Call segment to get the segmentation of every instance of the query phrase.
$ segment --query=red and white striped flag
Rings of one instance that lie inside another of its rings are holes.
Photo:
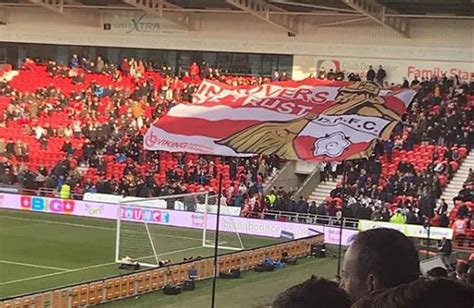
[[[171,108],[168,113],[153,124],[145,136],[144,145],[147,150],[161,150],[173,152],[186,152],[232,156],[245,156],[255,154],[276,154],[285,159],[297,159],[313,161],[337,161],[368,156],[376,139],[387,139],[417,92],[409,89],[394,91],[380,89],[376,84],[369,82],[336,82],[307,79],[302,81],[291,81],[252,86],[233,87],[210,81],[204,81],[199,88],[192,104],[181,104]]]

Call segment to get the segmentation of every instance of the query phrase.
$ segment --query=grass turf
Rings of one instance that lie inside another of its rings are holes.
[[[218,280],[216,291],[216,307],[237,308],[266,307],[266,305],[271,303],[276,296],[287,288],[305,280],[313,274],[323,277],[330,278],[335,276],[335,271],[338,259],[330,258],[321,259],[307,258],[299,260],[298,264],[266,273],[244,272],[241,279],[227,280]],[[146,308],[159,307],[161,308],[210,307],[211,299],[211,293],[212,279],[196,283],[196,289],[192,292],[185,292],[176,296],[164,295],[162,291],[152,293],[142,296],[101,305],[105,308],[123,308],[127,307]]]
[[[120,274],[126,272],[119,270],[114,262],[116,224],[114,221],[22,211],[0,210],[0,298],[92,280]],[[202,247],[202,231],[190,229],[153,225],[152,230],[154,243],[159,256],[177,262],[181,261],[183,257],[212,255],[214,249]],[[251,236],[242,236],[242,240],[246,248],[256,247],[271,244],[278,240]],[[222,238],[229,245],[236,245],[237,238],[235,234],[223,234]],[[219,252],[229,252],[223,250]]]

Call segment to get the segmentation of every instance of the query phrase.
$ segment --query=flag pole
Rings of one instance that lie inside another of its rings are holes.
[[[216,287],[218,271],[218,250],[219,232],[220,214],[221,206],[222,184],[222,173],[219,174],[218,189],[217,209],[216,224],[215,240],[214,249],[214,261],[213,259],[214,271],[212,288],[211,307],[211,308],[215,308],[215,299]]]
[[[342,239],[343,231],[344,213],[345,190],[346,168],[346,162],[344,159],[342,162],[342,186],[341,197],[342,201],[341,214],[340,222],[339,235],[338,254],[337,275],[338,276],[340,276],[341,267],[342,253]]]

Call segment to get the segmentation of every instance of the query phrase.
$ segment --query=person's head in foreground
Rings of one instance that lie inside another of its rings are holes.
[[[352,306],[352,308],[444,308],[448,308],[452,307],[461,308],[470,308],[474,307],[474,287],[444,278],[429,280],[419,280],[401,285],[390,289],[365,296]]]
[[[437,267],[430,269],[426,274],[428,278],[432,279],[441,278],[448,278],[448,273],[446,269],[441,267]]]
[[[340,289],[337,283],[324,279],[313,276],[302,283],[289,288],[278,296],[271,306],[273,308],[304,308],[308,307],[317,308],[347,308],[351,307],[351,302],[348,295],[344,290]]]
[[[420,271],[418,254],[412,242],[404,235],[398,231],[392,229],[380,228],[365,231],[358,234],[356,238],[345,254],[343,263],[342,272],[341,287],[344,288],[354,302],[360,298],[377,290],[385,289],[397,286],[403,283],[411,282],[418,279],[420,275]]]

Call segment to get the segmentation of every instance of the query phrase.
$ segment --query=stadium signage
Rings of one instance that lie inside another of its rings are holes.
[[[163,18],[144,13],[140,15],[126,12],[116,13],[111,13],[103,12],[102,23],[104,31],[120,34],[133,35],[147,35],[170,32],[187,32],[187,30],[179,26],[174,22]]]
[[[85,209],[89,214],[93,216],[98,216],[99,218],[101,214],[104,209],[104,205],[99,205],[89,204],[85,204]]]
[[[398,224],[386,222],[364,220],[360,220],[358,225],[359,231],[364,231],[369,229],[382,228],[389,228],[397,230],[403,233],[408,237],[421,238],[428,238],[428,232],[427,228],[419,225],[405,224]],[[453,229],[450,228],[432,227],[431,226],[429,235],[431,239],[441,240],[443,237],[451,240],[453,237]]]
[[[75,204],[74,200],[67,200],[47,198],[42,197],[30,196],[22,196],[20,201],[22,209],[27,210],[45,212],[58,213],[67,214],[71,214],[74,212]]]
[[[169,219],[170,215],[169,212],[165,211],[158,210],[146,209],[138,207],[121,207],[121,219],[133,221],[148,222],[158,222],[169,223]]]
[[[0,193],[0,199],[4,202],[0,204],[0,208],[45,212],[58,215],[69,215],[116,220],[119,212],[119,205],[115,203],[104,203],[76,200],[67,200],[34,196],[25,196],[13,194]],[[339,244],[339,228],[320,225],[287,222],[231,216],[222,214],[219,228],[224,232],[237,232],[243,234],[280,238],[282,234],[292,233],[296,239],[320,233],[324,234],[325,242],[329,244]],[[177,210],[147,209],[128,205],[122,207],[121,218],[127,221],[146,222],[153,224],[157,224],[188,228],[200,229],[204,228],[204,214]],[[347,246],[359,231],[350,229],[343,229],[342,243]],[[208,230],[216,229],[216,215],[209,213],[206,218]]]
[[[156,20],[147,16],[147,13],[137,17],[132,17],[129,19],[124,21],[120,20],[113,22],[108,22],[104,23],[104,30],[108,30],[108,31],[112,30],[125,31],[127,34],[137,32],[158,32],[161,28],[160,23]]]
[[[299,63],[297,58],[295,67],[312,67],[317,72],[323,69],[328,73],[331,69],[335,72],[338,70],[342,71],[346,76],[352,72],[358,74],[362,79],[366,79],[366,74],[371,64],[376,72],[379,65],[382,65],[387,74],[386,79],[388,82],[401,83],[405,76],[411,81],[414,77],[431,79],[433,77],[441,78],[444,74],[448,77],[457,75],[460,80],[469,81],[474,81],[474,72],[472,63],[466,62],[427,61],[423,60],[418,61],[399,59],[379,59],[339,57],[338,58],[326,59],[316,58],[312,65],[301,59],[306,63]]]
[[[425,68],[420,68],[413,65],[409,65],[407,69],[407,76],[410,78],[416,77],[421,78],[429,78],[436,77],[440,78],[444,75],[449,76],[453,76],[457,75],[461,80],[474,80],[474,72],[470,72],[459,68],[448,68],[444,69],[439,67]]]

